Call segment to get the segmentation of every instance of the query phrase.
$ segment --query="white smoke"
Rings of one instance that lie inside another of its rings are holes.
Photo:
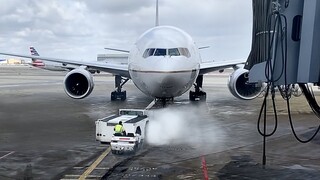
[[[221,131],[216,128],[213,124],[215,124],[213,117],[204,117],[206,110],[201,109],[198,107],[188,107],[172,107],[156,110],[153,111],[149,117],[150,121],[147,130],[146,138],[148,143],[152,145],[164,145],[185,144],[193,146],[193,147],[202,146],[208,142],[212,143],[216,143],[222,139],[218,138],[221,137]]]

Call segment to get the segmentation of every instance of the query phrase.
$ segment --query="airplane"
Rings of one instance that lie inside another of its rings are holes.
[[[30,65],[31,65],[38,68],[54,71],[62,71],[71,70],[69,69],[67,68],[65,64],[57,63],[55,62],[45,61],[35,58],[31,58],[32,63],[31,61]],[[34,47],[30,46],[30,52],[32,56],[40,56],[39,54]],[[73,69],[75,68],[70,69],[72,70]]]
[[[47,70],[54,71],[70,71],[74,69],[79,67],[80,66],[71,65],[63,63],[59,63],[55,62],[47,61],[36,58],[31,58],[32,62],[32,63],[29,64],[35,67]],[[30,46],[30,52],[32,56],[40,56],[36,49],[32,46]],[[89,72],[94,74],[95,72],[100,73],[100,71],[92,69],[89,69]]]
[[[234,72],[229,76],[228,85],[230,91],[235,97],[246,100],[255,99],[261,92],[264,87],[248,83],[248,71],[242,67],[246,60],[218,61],[202,63],[199,49],[196,45],[191,36],[184,31],[176,27],[159,25],[158,12],[158,0],[156,2],[156,22],[154,27],[148,30],[140,36],[134,44],[133,48],[128,53],[128,64],[116,64],[101,62],[86,62],[75,60],[62,59],[31,55],[0,52],[3,55],[23,57],[36,59],[77,66],[77,67],[67,73],[64,79],[64,89],[67,95],[75,99],[81,99],[87,97],[92,91],[94,87],[94,82],[91,73],[87,70],[94,69],[110,73],[115,76],[115,84],[116,90],[111,93],[111,100],[126,100],[126,91],[122,90],[123,85],[130,79],[141,92],[156,99],[160,99],[165,101],[180,96],[189,90],[189,99],[192,101],[206,99],[206,93],[202,91],[203,75],[213,71],[222,71],[226,68],[234,67]],[[195,90],[190,90],[193,85]]]

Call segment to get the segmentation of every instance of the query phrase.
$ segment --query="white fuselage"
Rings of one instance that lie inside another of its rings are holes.
[[[139,37],[130,53],[128,61],[129,65],[129,71],[131,78],[134,83],[143,93],[156,98],[170,98],[182,95],[184,93],[191,88],[199,73],[200,64],[201,58],[198,49],[190,36],[185,32],[177,28],[169,26],[157,26],[147,31]]]

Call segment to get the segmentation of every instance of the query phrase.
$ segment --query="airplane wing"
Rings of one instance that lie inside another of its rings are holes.
[[[127,77],[130,78],[130,75],[128,69],[128,64],[120,64],[101,62],[93,62],[83,61],[71,60],[55,58],[45,57],[41,56],[37,56],[18,54],[10,53],[0,52],[0,54],[4,55],[20,57],[27,58],[31,58],[50,61],[55,62],[66,64],[82,66],[86,66],[88,68],[94,69],[110,73],[123,76],[123,77]]]
[[[243,59],[238,59],[240,60],[221,61],[209,62],[201,63],[200,66],[200,73],[198,74],[202,75],[213,71],[222,70],[226,68],[228,68],[236,66],[240,64],[243,64],[247,61]]]

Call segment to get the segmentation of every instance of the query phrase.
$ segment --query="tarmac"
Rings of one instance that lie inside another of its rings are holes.
[[[203,88],[207,93],[207,102],[189,102],[187,93],[176,98],[174,102],[163,108],[154,109],[154,115],[151,119],[152,125],[149,130],[148,142],[135,154],[114,155],[109,152],[109,145],[101,144],[95,140],[95,120],[109,115],[116,114],[119,108],[144,108],[153,100],[140,92],[130,80],[124,87],[127,92],[127,101],[110,102],[110,94],[114,89],[114,77],[108,74],[94,74],[95,87],[91,95],[81,100],[75,100],[68,97],[63,91],[63,79],[66,72],[55,72],[43,70],[27,66],[0,66],[0,179],[8,180],[15,179],[207,179],[320,179],[320,139],[318,134],[311,142],[303,144],[295,140],[289,125],[285,101],[277,94],[276,101],[278,112],[278,125],[275,133],[271,136],[266,138],[266,165],[262,165],[263,137],[259,135],[257,128],[257,122],[263,98],[259,98],[249,101],[240,100],[232,96],[227,87],[227,79],[230,72],[208,74],[204,78]],[[306,139],[312,136],[320,121],[311,111],[303,96],[291,98],[291,112],[295,128],[299,137]],[[271,132],[275,126],[275,120],[270,105],[268,108],[267,133]]]

